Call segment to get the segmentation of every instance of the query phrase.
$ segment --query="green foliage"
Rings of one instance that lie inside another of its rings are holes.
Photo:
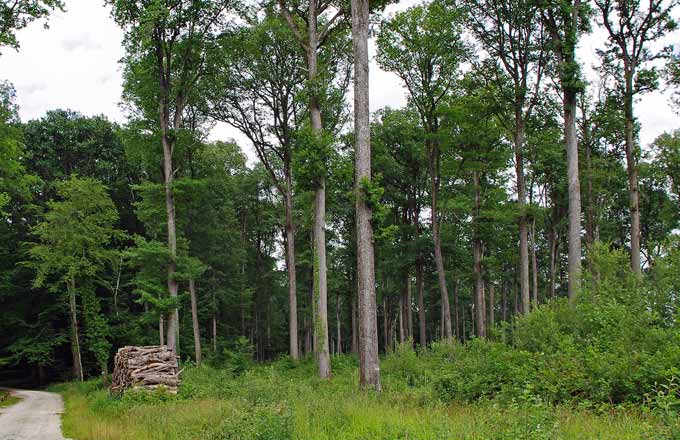
[[[64,11],[64,5],[62,0],[17,0],[19,1],[5,2],[0,3],[0,47],[4,46],[8,46],[15,49],[19,49],[19,43],[16,37],[16,32],[24,28],[33,21],[45,18],[54,10]],[[47,22],[43,25],[47,28]]]
[[[436,440],[447,438],[492,439],[566,439],[599,438],[604,439],[673,438],[665,434],[671,432],[655,411],[643,414],[633,409],[611,408],[598,414],[580,409],[549,405],[528,388],[506,403],[492,402],[443,404],[437,401],[432,382],[411,382],[401,368],[408,364],[412,371],[439,377],[454,369],[452,354],[463,355],[463,349],[446,344],[416,354],[405,346],[384,359],[382,368],[384,389],[382,393],[362,393],[357,391],[357,360],[349,356],[334,357],[334,377],[332,381],[322,381],[315,377],[315,366],[312,358],[294,363],[284,358],[269,365],[255,366],[239,376],[205,366],[186,368],[179,395],[173,397],[160,393],[132,393],[120,399],[111,399],[97,382],[64,385],[55,389],[65,395],[66,411],[63,424],[67,435],[75,438],[105,440],[132,438],[143,440],[168,438],[245,439],[357,440],[374,438]]]
[[[297,146],[293,156],[293,169],[298,183],[303,189],[310,190],[315,190],[318,186],[321,179],[327,176],[327,171],[331,157],[333,153],[333,136],[328,131],[324,130],[320,133],[315,133],[309,124],[304,124],[301,128],[296,131],[294,135],[294,143]]]

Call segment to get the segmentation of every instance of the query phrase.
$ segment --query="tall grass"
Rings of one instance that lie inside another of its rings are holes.
[[[358,376],[355,359],[349,356],[335,357],[333,379],[327,382],[316,379],[313,361],[303,361],[296,365],[284,359],[269,366],[255,367],[236,377],[226,371],[205,366],[185,370],[181,391],[178,396],[161,393],[143,394],[130,393],[121,398],[113,397],[95,381],[82,384],[65,384],[52,388],[64,395],[66,404],[63,426],[67,437],[77,440],[172,440],[176,439],[237,440],[255,439],[266,440],[296,439],[300,440],[431,439],[657,439],[670,438],[658,417],[630,408],[607,408],[596,412],[569,406],[552,406],[529,397],[525,400],[506,403],[487,401],[467,404],[442,402],[437,396],[433,378],[427,378],[427,372],[413,378],[418,365],[426,370],[429,366],[417,356],[402,352],[387,357],[383,362],[384,392],[358,392]]]

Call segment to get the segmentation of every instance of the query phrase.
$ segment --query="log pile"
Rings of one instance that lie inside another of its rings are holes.
[[[111,391],[121,393],[128,389],[139,390],[153,390],[164,386],[170,393],[176,393],[180,383],[179,376],[177,358],[166,345],[160,346],[127,346],[120,348],[115,356],[113,378]]]

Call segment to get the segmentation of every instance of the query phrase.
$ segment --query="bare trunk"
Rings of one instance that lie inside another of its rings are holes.
[[[550,298],[553,299],[556,297],[556,266],[557,260],[558,242],[558,238],[557,233],[555,230],[555,225],[551,226],[551,230],[549,238],[550,242],[550,250],[549,273],[550,271],[549,292]]]
[[[501,297],[502,319],[503,321],[507,321],[507,310],[508,306],[507,299],[507,288],[505,283],[503,283],[501,287]]]
[[[192,319],[192,324],[194,340],[195,352],[195,360],[197,365],[200,365],[202,361],[202,357],[200,337],[200,331],[198,318],[197,301],[197,297],[196,292],[195,283],[194,279],[189,279],[189,288],[191,305]]]
[[[165,123],[161,122],[163,135],[162,136],[163,151],[164,155],[163,162],[163,173],[165,194],[167,221],[167,238],[168,248],[170,252],[170,262],[167,269],[167,284],[170,298],[176,298],[178,294],[178,284],[175,279],[177,250],[176,239],[175,208],[173,187],[174,175],[172,160],[173,146],[167,133],[167,126],[163,127]],[[179,355],[179,343],[178,339],[179,331],[179,314],[177,308],[173,308],[169,314],[167,329],[167,346],[177,355]],[[163,114],[168,110],[164,110]]]
[[[388,302],[385,296],[383,299],[383,335],[384,351],[386,355],[388,353],[389,341],[389,323]]]
[[[360,384],[362,388],[371,387],[378,391],[381,389],[378,344],[375,282],[372,216],[372,210],[360,192],[362,183],[371,181],[371,156],[370,133],[368,37],[369,23],[369,0],[351,0],[352,18],[352,33],[354,60],[354,106],[356,143],[355,164],[357,248],[359,331]]]
[[[77,315],[76,296],[76,289],[75,280],[73,278],[67,282],[67,287],[69,298],[69,305],[71,329],[71,347],[73,362],[73,369],[74,377],[81,382],[84,380],[80,346]]]
[[[489,290],[487,311],[488,317],[488,328],[493,328],[495,323],[495,286],[492,282],[488,282],[488,292]]]
[[[213,314],[212,321],[212,344],[213,352],[217,352],[217,318],[216,314]]]
[[[426,325],[426,318],[424,298],[424,289],[423,268],[422,257],[418,256],[416,263],[416,275],[417,297],[418,307],[419,329],[419,336],[420,346],[424,348],[427,344]]]
[[[537,307],[539,305],[538,290],[538,266],[536,248],[536,222],[534,217],[531,226],[531,244],[530,249],[532,268],[532,299],[533,307]]]
[[[514,142],[516,169],[518,200],[518,208],[520,211],[519,226],[520,244],[519,254],[520,258],[520,285],[522,301],[523,306],[522,310],[524,314],[528,314],[530,310],[529,271],[528,238],[528,230],[526,212],[526,185],[524,171],[523,154],[523,150],[525,142],[525,126],[521,106],[515,109],[515,137]]]
[[[460,327],[459,304],[459,282],[457,279],[454,284],[453,293],[453,298],[454,320],[454,333],[456,338],[460,339]]]
[[[627,170],[630,210],[630,216],[631,228],[630,232],[631,254],[631,266],[634,273],[641,274],[641,265],[640,256],[641,252],[640,243],[640,224],[639,197],[637,161],[635,148],[634,131],[633,96],[633,73],[630,71],[626,73],[626,89],[624,106],[626,154]]]
[[[586,169],[586,201],[587,205],[586,214],[586,248],[587,250],[591,248],[594,242],[594,208],[593,185],[592,150],[590,122],[585,116],[586,110],[583,110],[584,118],[583,141],[585,153]]]
[[[292,192],[292,184],[290,175],[286,177],[286,193],[284,197],[286,224],[285,228],[286,238],[286,260],[288,279],[289,307],[289,350],[291,358],[294,361],[299,359],[298,346],[298,329],[297,306],[296,281],[295,237],[295,226],[293,221]]]
[[[485,324],[485,315],[484,310],[485,306],[484,289],[484,283],[482,271],[482,261],[483,251],[482,244],[477,225],[481,205],[480,182],[479,172],[473,172],[474,198],[474,213],[473,222],[474,226],[473,249],[473,264],[474,282],[475,304],[475,320],[476,336],[483,338],[486,337]]]
[[[353,297],[352,304],[352,311],[351,309],[352,314],[351,318],[352,332],[352,340],[351,349],[352,353],[358,353],[358,334],[357,311],[357,299]]]
[[[325,176],[320,176],[317,185],[314,202],[314,220],[313,229],[314,245],[313,249],[314,283],[313,315],[314,333],[314,345],[320,377],[326,379],[330,378],[331,374],[327,304],[327,274],[325,228]],[[308,75],[310,82],[314,83],[317,79],[318,64],[317,60],[318,40],[316,2],[310,2],[309,7],[308,31],[309,47],[307,51]],[[321,111],[318,96],[312,93],[309,100],[309,107],[312,130],[315,136],[320,137],[323,129],[321,117]]]
[[[404,307],[405,312],[405,335],[407,339],[413,338],[413,325],[412,302],[412,291],[411,278],[410,273],[407,273],[406,284],[407,289]]]
[[[441,241],[439,223],[437,217],[437,201],[439,185],[439,149],[437,143],[431,144],[431,192],[432,202],[431,219],[433,235],[434,251],[435,262],[441,296],[442,318],[442,327],[444,339],[449,341],[452,337],[452,333],[451,318],[448,292],[443,258],[441,250]]]
[[[402,294],[399,298],[398,323],[399,321],[399,343],[402,344],[406,341],[405,333],[405,315],[404,311],[405,307],[405,295]]]
[[[161,313],[159,317],[159,341],[160,345],[165,345],[165,339],[164,341],[165,336],[164,321],[164,315]]]
[[[336,331],[337,337],[336,354],[342,353],[342,337],[341,314],[341,297],[339,293],[336,296]]]
[[[569,302],[574,303],[580,287],[581,265],[581,205],[578,160],[578,142],[576,134],[576,93],[567,87],[564,91],[564,132],[567,155],[568,188],[569,196],[569,235],[568,270],[569,274],[568,287]]]

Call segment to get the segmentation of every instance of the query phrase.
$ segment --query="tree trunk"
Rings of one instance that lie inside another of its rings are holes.
[[[165,345],[165,341],[164,340],[165,336],[164,321],[164,315],[161,313],[159,317],[159,341],[160,345]]]
[[[325,228],[325,177],[320,176],[317,185],[314,202],[314,222],[313,226],[314,246],[313,250],[314,282],[314,348],[316,355],[320,378],[329,379],[331,375],[327,305],[327,274]],[[309,82],[314,83],[317,79],[318,64],[317,59],[318,42],[316,2],[310,2],[308,26],[309,50],[307,50],[308,72]],[[320,105],[318,97],[313,92],[309,99],[309,107],[312,132],[320,139],[323,130]]]
[[[567,155],[568,188],[569,196],[569,234],[568,271],[569,276],[568,283],[568,295],[570,303],[574,302],[580,288],[581,264],[581,206],[578,157],[578,142],[576,132],[576,92],[563,84],[564,106],[564,132]]]
[[[371,387],[379,391],[381,387],[379,362],[375,282],[372,216],[372,210],[364,196],[360,193],[362,184],[371,180],[370,114],[369,107],[369,63],[368,52],[369,6],[368,0],[351,0],[352,18],[352,32],[354,63],[354,78],[355,154],[355,166],[357,241],[359,332],[360,382],[362,388]]]
[[[518,197],[518,209],[520,210],[519,225],[519,229],[520,247],[519,252],[520,262],[520,285],[522,301],[523,306],[522,310],[524,314],[528,314],[530,310],[529,273],[528,232],[526,212],[526,185],[524,172],[523,155],[523,151],[525,140],[525,126],[522,113],[521,105],[519,108],[515,108],[515,135],[514,144],[516,168],[517,187]]]
[[[557,261],[558,243],[558,237],[555,225],[551,225],[551,230],[549,236],[550,246],[549,277],[550,275],[549,288],[549,295],[552,300],[556,297],[556,267]]]
[[[289,311],[289,352],[292,360],[295,361],[299,359],[298,346],[298,328],[297,305],[296,282],[295,234],[295,226],[293,221],[292,190],[292,183],[289,171],[286,177],[286,192],[284,196],[285,213],[286,221],[285,229],[286,237],[286,262],[288,277]]]
[[[453,298],[454,320],[454,334],[457,339],[460,339],[460,327],[459,304],[459,280],[456,280],[454,284],[453,293]]]
[[[629,191],[630,214],[631,228],[630,234],[631,252],[631,265],[633,272],[639,275],[641,274],[640,247],[640,223],[639,200],[638,176],[636,152],[634,136],[633,89],[633,73],[631,69],[626,69],[627,71],[625,75],[626,87],[624,99],[625,135],[627,172]]]
[[[194,340],[195,352],[195,360],[197,365],[200,365],[202,361],[202,357],[200,337],[200,332],[198,316],[197,303],[197,297],[196,292],[195,283],[194,279],[189,279],[189,288],[191,305],[192,319],[192,324]]]
[[[339,293],[336,296],[336,324],[337,330],[336,328],[337,337],[336,354],[342,353],[342,337],[341,314],[341,297]]]
[[[212,344],[213,352],[217,353],[217,318],[216,314],[213,314],[212,321]]]
[[[473,174],[474,195],[473,223],[474,227],[473,248],[473,271],[474,275],[475,309],[475,320],[476,336],[482,338],[486,336],[485,327],[485,323],[484,302],[485,304],[482,268],[482,259],[483,251],[482,244],[477,225],[481,205],[480,182],[479,174],[476,170]]]
[[[352,353],[358,353],[358,334],[357,311],[357,300],[355,296],[352,301],[351,310],[352,340],[351,349]]]
[[[439,148],[436,142],[432,142],[430,147],[431,188],[432,207],[431,212],[431,219],[433,235],[434,253],[435,262],[441,296],[441,306],[443,311],[442,318],[442,328],[445,340],[450,340],[452,336],[451,318],[448,292],[444,267],[444,263],[441,248],[441,240],[439,223],[437,217],[437,201],[439,185]]]
[[[508,307],[507,294],[507,287],[505,282],[504,282],[501,287],[501,297],[502,319],[503,321],[507,321],[507,311]]]
[[[493,328],[495,323],[495,286],[493,282],[489,282],[488,285],[489,294],[488,297],[488,305],[487,309],[488,317],[488,328]]]
[[[531,245],[530,249],[532,268],[532,301],[534,309],[539,305],[538,290],[538,266],[536,248],[536,222],[534,217],[531,226]]]
[[[69,305],[71,328],[71,346],[73,362],[73,369],[74,377],[81,382],[84,380],[80,346],[77,315],[76,296],[76,289],[75,280],[73,278],[67,282],[67,286],[69,298]]]
[[[389,345],[389,321],[388,304],[387,299],[385,296],[383,299],[383,333],[384,353],[387,354]]]
[[[586,214],[586,248],[587,250],[591,248],[594,242],[594,207],[593,186],[592,177],[593,179],[592,156],[592,146],[590,120],[585,117],[586,110],[582,110],[584,117],[583,141],[585,153],[586,169],[586,201],[587,205]]]
[[[399,343],[402,344],[406,341],[405,330],[405,296],[403,293],[399,298],[398,323],[399,321]]]
[[[417,295],[418,307],[419,329],[419,340],[421,348],[425,348],[427,344],[426,325],[426,318],[424,298],[424,287],[423,268],[422,257],[418,255],[416,263],[416,279]]]
[[[405,334],[407,340],[413,338],[413,325],[412,302],[412,293],[411,278],[410,273],[407,272],[406,283],[406,295],[404,307],[405,312]]]
[[[177,250],[176,237],[175,211],[174,192],[173,188],[174,174],[172,159],[174,145],[169,138],[168,128],[168,111],[167,106],[161,105],[161,113],[160,117],[162,145],[163,149],[163,175],[165,194],[167,221],[167,241],[170,254],[170,260],[167,270],[167,283],[169,295],[173,299],[177,297],[178,293],[178,284],[175,279]],[[176,307],[170,311],[167,328],[167,346],[177,355],[179,355],[179,313]]]

